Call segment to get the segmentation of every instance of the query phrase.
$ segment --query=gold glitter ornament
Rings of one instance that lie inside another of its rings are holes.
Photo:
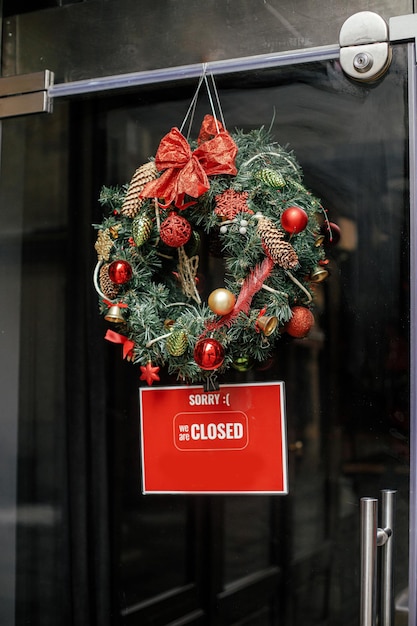
[[[135,243],[138,247],[142,246],[149,238],[152,230],[153,224],[151,219],[146,215],[138,215],[133,219],[132,226],[132,233],[133,239]]]
[[[293,188],[294,189],[298,192],[302,193],[306,193],[306,190],[304,186],[299,182],[293,179],[290,179],[290,183]]]
[[[173,333],[167,338],[166,345],[167,350],[171,356],[179,356],[183,355],[187,348],[188,342],[187,335],[184,330],[179,330],[171,332]]]
[[[107,227],[106,229],[99,229],[97,239],[94,246],[98,256],[98,261],[107,261],[109,260],[111,248],[113,247],[113,240],[110,233],[110,231]]]
[[[285,186],[286,182],[282,175],[278,172],[274,170],[269,168],[265,168],[256,173],[255,177],[263,182],[268,186],[272,188],[281,188]]]

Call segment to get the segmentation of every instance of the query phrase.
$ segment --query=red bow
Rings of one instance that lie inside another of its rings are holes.
[[[106,333],[105,339],[114,343],[122,344],[123,348],[123,358],[127,358],[129,361],[133,356],[134,342],[128,339],[128,337],[124,336],[109,329]]]
[[[104,299],[103,300],[104,304],[109,308],[113,306],[117,306],[120,308],[127,308],[128,306],[126,303],[118,302],[117,303],[109,301],[110,300]]]
[[[212,116],[207,115],[204,119],[199,138],[199,142],[203,141],[196,150],[192,152],[190,146],[178,128],[173,128],[161,141],[155,159],[156,168],[160,171],[165,170],[160,177],[147,183],[140,194],[141,197],[156,198],[164,198],[165,204],[160,205],[165,208],[174,203],[177,208],[184,209],[194,202],[184,203],[185,194],[196,199],[209,189],[208,175],[225,174],[236,175],[237,171],[234,163],[237,152],[237,146],[228,132],[223,129],[222,125],[218,122],[219,132],[211,139],[204,141],[206,136],[211,136]]]

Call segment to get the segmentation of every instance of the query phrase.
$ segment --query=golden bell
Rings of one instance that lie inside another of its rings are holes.
[[[322,282],[324,280],[328,277],[329,273],[325,268],[320,266],[316,266],[311,272],[309,277],[311,282],[318,283]]]
[[[109,309],[107,313],[104,317],[104,319],[110,322],[117,323],[122,323],[125,321],[122,314],[120,307],[117,305],[112,305]]]
[[[174,324],[175,324],[175,320],[168,318],[164,320],[164,329],[168,331],[171,331]]]
[[[318,247],[322,245],[325,239],[325,236],[322,234],[320,234],[316,237],[315,242],[315,247]]]
[[[277,317],[273,316],[261,316],[257,321],[257,325],[259,329],[261,329],[265,336],[270,336],[275,330],[277,326],[278,322]]]

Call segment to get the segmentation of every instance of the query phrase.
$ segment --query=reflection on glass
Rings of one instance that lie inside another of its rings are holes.
[[[186,555],[187,551],[186,524],[186,501],[172,498],[159,498],[155,501],[145,500],[140,507],[133,507],[124,514],[122,525],[122,540],[120,562],[119,564],[125,605],[129,606],[129,602],[138,602],[143,601],[187,582],[186,571]]]
[[[282,337],[273,366],[267,371],[231,372],[231,382],[284,379],[286,385],[290,495],[283,497],[222,497],[222,514],[214,520],[211,500],[187,497],[141,497],[137,375],[131,365],[116,359],[113,349],[104,345],[98,320],[68,314],[67,307],[87,303],[96,314],[96,297],[90,284],[92,261],[80,252],[91,244],[79,236],[95,219],[87,213],[68,226],[64,197],[68,189],[66,153],[68,121],[63,115],[56,127],[28,122],[22,292],[18,498],[21,511],[17,537],[17,594],[20,624],[37,610],[40,624],[54,624],[65,586],[57,583],[70,580],[69,561],[77,575],[91,567],[90,579],[106,560],[87,550],[109,521],[111,557],[105,540],[101,545],[109,561],[118,612],[193,581],[198,586],[199,603],[217,619],[226,593],[235,583],[274,566],[279,573],[279,610],[251,606],[252,623],[327,624],[348,626],[357,623],[359,561],[358,557],[359,499],[363,496],[377,497],[382,488],[398,489],[396,594],[407,586],[409,369],[409,254],[407,140],[405,57],[397,47],[390,72],[377,86],[353,84],[343,76],[337,62],[311,64],[218,79],[224,116],[229,127],[247,129],[270,125],[274,139],[294,150],[305,174],[305,181],[342,229],[341,241],[328,249],[330,278],[317,289],[315,330],[306,341]],[[105,137],[105,151],[93,155],[98,171],[95,186],[127,183],[136,167],[155,153],[161,136],[183,121],[193,89],[183,84],[180,89],[151,91],[101,102],[101,114],[94,120]],[[76,178],[78,199],[90,208],[91,183]],[[202,100],[194,117],[200,120],[209,107]],[[65,245],[70,249],[69,264],[62,251]]]
[[[262,496],[254,498],[237,496],[225,500],[225,580],[226,584],[267,567],[270,562],[270,503],[268,498]]]
[[[390,73],[376,86],[358,85],[346,79],[336,62],[305,65],[219,79],[220,99],[228,127],[251,128],[270,125],[274,139],[294,150],[305,174],[305,182],[342,230],[340,242],[327,248],[330,278],[316,289],[316,327],[307,340],[293,341],[284,336],[278,348],[275,365],[268,371],[229,374],[234,381],[284,379],[286,384],[288,433],[290,456],[290,495],[279,503],[280,526],[270,523],[268,498],[224,498],[224,585],[277,562],[282,569],[285,603],[293,608],[295,623],[313,624],[328,618],[332,624],[347,623],[357,615],[359,499],[365,495],[377,497],[381,488],[399,489],[399,527],[398,550],[401,555],[396,590],[406,586],[408,471],[408,398],[409,394],[408,355],[408,216],[406,154],[405,61],[402,50],[397,48]],[[106,121],[110,182],[126,182],[139,163],[155,152],[160,139],[171,126],[180,125],[187,109],[186,86],[183,100],[170,99],[170,92],[153,103],[110,110]],[[200,120],[209,106],[203,102],[198,107],[194,118]],[[282,546],[273,556],[270,550],[270,538]],[[221,277],[222,267],[211,262],[211,266]]]

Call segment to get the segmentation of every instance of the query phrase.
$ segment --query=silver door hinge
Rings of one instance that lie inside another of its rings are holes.
[[[416,64],[417,62],[417,14],[402,15],[390,18],[389,23],[390,43],[399,42],[413,41],[415,44]]]
[[[364,82],[374,82],[386,73],[390,65],[392,57],[392,43],[411,41],[417,42],[417,14],[405,15],[390,18],[389,23],[376,13],[369,11],[361,11],[349,17],[342,26],[339,36],[341,67],[346,74],[356,80]]]
[[[49,87],[53,85],[54,79],[54,73],[48,70],[29,74],[0,78],[0,119],[44,112],[48,113],[52,113],[52,100],[48,94]]]

